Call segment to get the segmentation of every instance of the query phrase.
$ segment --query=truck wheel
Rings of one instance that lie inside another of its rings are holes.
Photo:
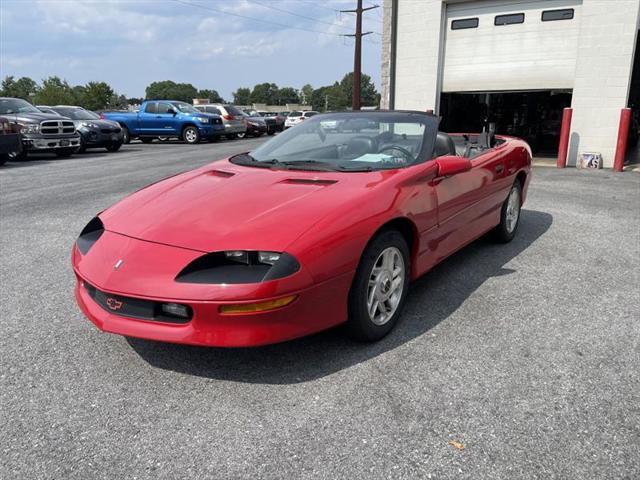
[[[8,157],[8,161],[22,161],[27,159],[27,154],[24,150],[20,152],[9,152],[7,155]]]
[[[241,139],[245,138],[246,134],[245,132],[241,132],[243,133],[238,133],[235,138],[237,138]]]
[[[196,144],[200,142],[200,136],[199,132],[197,128],[193,126],[187,126],[183,129],[182,136],[184,140],[187,144]]]
[[[66,149],[62,149],[58,151],[55,152],[56,156],[60,158],[67,158],[71,156],[76,150],[76,148],[70,148]]]
[[[127,127],[123,126],[121,126],[123,135],[123,143],[125,144],[129,144],[131,140],[130,133]]]

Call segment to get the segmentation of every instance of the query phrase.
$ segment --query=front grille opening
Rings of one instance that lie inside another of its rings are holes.
[[[166,323],[179,324],[185,324],[190,322],[193,317],[193,310],[189,305],[175,304],[172,302],[160,302],[112,294],[103,292],[85,281],[83,281],[84,288],[92,299],[104,310],[111,314],[134,319]],[[186,317],[172,314],[163,309],[163,305],[180,305],[186,313]]]

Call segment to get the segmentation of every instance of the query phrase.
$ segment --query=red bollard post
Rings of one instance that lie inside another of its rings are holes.
[[[631,108],[623,108],[621,112],[618,134],[617,143],[613,170],[616,172],[622,172],[624,167],[624,162],[631,119]]]
[[[565,168],[567,163],[567,158],[571,123],[572,115],[572,108],[564,108],[563,112],[560,136],[560,140],[557,161],[557,168]]]

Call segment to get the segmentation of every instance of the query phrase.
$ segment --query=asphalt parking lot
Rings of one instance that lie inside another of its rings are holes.
[[[94,214],[132,191],[164,177],[252,147],[264,140],[248,140],[189,146],[179,143],[124,146],[118,154],[90,153],[63,160],[50,157],[0,168],[1,319],[0,326],[0,479],[177,478],[450,478],[497,479],[529,478],[632,479],[640,476],[640,174],[536,168],[518,237],[506,246],[479,240],[414,283],[403,320],[389,337],[376,344],[357,344],[346,339],[339,328],[304,339],[257,349],[207,349],[154,343],[99,333],[75,306],[69,255],[77,234]]]

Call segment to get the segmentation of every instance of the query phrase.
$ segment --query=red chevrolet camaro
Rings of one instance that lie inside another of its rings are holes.
[[[397,324],[410,282],[471,241],[490,231],[497,241],[508,242],[515,236],[530,177],[531,153],[529,146],[519,139],[483,133],[449,135],[438,131],[438,118],[422,112],[382,111],[317,115],[252,150],[164,180],[136,192],[96,216],[86,225],[73,247],[72,262],[77,279],[75,294],[81,310],[101,331],[166,342],[213,346],[254,346],[278,342],[316,332],[346,322],[349,332],[358,339],[371,341],[382,338]]]

